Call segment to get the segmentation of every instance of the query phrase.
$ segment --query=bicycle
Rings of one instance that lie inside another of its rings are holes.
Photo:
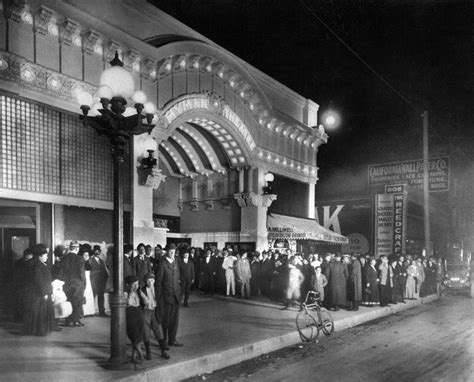
[[[327,310],[320,305],[319,293],[314,291],[308,291],[308,292],[304,301],[301,305],[301,310],[296,317],[296,324],[300,337],[303,342],[309,342],[315,340],[318,336],[321,330],[327,337],[334,332],[334,323],[331,316]],[[315,310],[316,312],[317,319],[308,311],[311,310]]]

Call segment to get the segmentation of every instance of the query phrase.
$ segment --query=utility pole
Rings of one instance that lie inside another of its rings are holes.
[[[424,228],[425,254],[427,257],[431,256],[431,250],[430,227],[430,217],[429,194],[429,148],[428,141],[429,119],[429,115],[426,109],[422,114],[423,118],[423,183],[424,207]]]

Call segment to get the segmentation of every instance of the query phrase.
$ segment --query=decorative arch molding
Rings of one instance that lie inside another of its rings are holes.
[[[224,102],[219,98],[211,94],[196,93],[182,96],[167,103],[163,108],[162,113],[166,122],[161,129],[155,129],[153,133],[159,141],[165,140],[172,136],[175,130],[188,123],[200,126],[214,136],[217,141],[223,148],[229,158],[230,167],[239,167],[249,165],[253,152],[257,146],[251,133],[247,127],[236,113]]]
[[[207,93],[197,93],[185,95],[167,103],[162,110],[164,123],[152,132],[159,142],[165,141],[174,136],[179,136],[181,130],[188,132],[201,148],[205,148],[206,154],[211,163],[217,163],[215,155],[209,147],[205,137],[196,130],[192,125],[198,125],[209,132],[223,148],[229,159],[229,166],[235,168],[250,166],[262,167],[279,174],[310,183],[316,183],[318,167],[309,160],[297,160],[284,155],[278,152],[257,146],[250,131],[235,112],[223,101],[214,95]],[[305,145],[307,152],[312,148],[308,144],[310,137],[307,133],[300,141]],[[188,173],[181,161],[180,175],[189,176],[194,176],[197,174]],[[166,142],[163,146],[167,150],[173,159],[179,155],[171,150]],[[192,152],[184,143],[180,145],[186,153]],[[223,173],[223,168],[217,168],[213,166],[212,170]],[[205,175],[205,171],[199,171],[200,175]],[[295,144],[299,141],[295,138]],[[179,143],[178,139],[174,139]]]

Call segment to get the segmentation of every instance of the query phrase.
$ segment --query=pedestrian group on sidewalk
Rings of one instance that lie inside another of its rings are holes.
[[[123,274],[127,304],[126,313],[127,334],[132,344],[132,362],[139,363],[151,359],[151,338],[153,334],[158,344],[163,359],[169,359],[169,348],[184,346],[177,340],[180,304],[188,309],[191,290],[209,295],[218,294],[236,298],[250,298],[264,296],[283,304],[283,309],[289,309],[293,305],[299,306],[301,299],[310,290],[317,291],[324,306],[332,310],[346,309],[357,311],[360,305],[371,307],[377,305],[386,306],[440,292],[440,286],[443,276],[441,267],[435,259],[400,255],[382,256],[377,260],[370,255],[330,253],[324,255],[296,253],[286,249],[257,252],[240,251],[229,246],[220,250],[212,246],[204,249],[172,244],[165,248],[139,243],[135,250],[130,244],[123,245]],[[24,251],[24,256],[14,264],[12,309],[14,321],[23,322],[23,333],[27,335],[46,335],[52,331],[61,331],[60,322],[64,319],[64,327],[84,327],[83,318],[94,315],[107,318],[104,294],[113,290],[110,286],[112,248],[105,254],[101,246],[71,241],[67,250],[58,246],[54,252],[54,263],[48,261],[49,249],[42,243]],[[142,343],[145,348],[145,357],[141,348]]]

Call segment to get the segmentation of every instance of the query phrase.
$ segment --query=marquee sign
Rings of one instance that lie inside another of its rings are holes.
[[[203,110],[219,114],[233,125],[251,150],[255,149],[256,145],[252,136],[248,129],[237,114],[227,105],[222,100],[212,99],[205,95],[196,95],[192,97],[187,97],[175,103],[163,113],[169,124],[171,124],[176,119],[183,114],[190,111]]]

